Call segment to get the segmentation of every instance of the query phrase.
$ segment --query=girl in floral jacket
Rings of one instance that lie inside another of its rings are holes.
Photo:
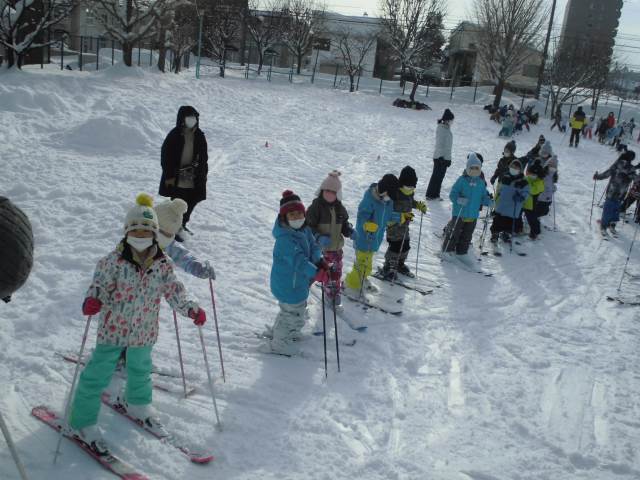
[[[162,296],[178,312],[193,319],[196,325],[201,326],[207,321],[204,311],[188,298],[183,284],[176,279],[172,264],[157,245],[158,223],[150,195],[140,194],[137,199],[137,203],[127,214],[125,222],[125,236],[116,249],[98,262],[93,279],[83,304],[83,314],[88,315],[100,315],[96,348],[81,375],[70,412],[69,425],[75,435],[100,455],[108,454],[108,448],[101,437],[97,424],[102,392],[108,385],[115,370],[122,351],[126,348],[127,379],[124,404],[128,414],[144,422],[161,433],[164,429],[151,414],[152,389],[151,376],[152,363],[151,353],[158,336],[158,317]]]

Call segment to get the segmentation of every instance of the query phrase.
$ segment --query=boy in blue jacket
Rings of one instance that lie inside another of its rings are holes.
[[[378,250],[384,238],[385,228],[389,222],[395,222],[403,224],[410,220],[410,215],[395,213],[393,209],[393,201],[397,196],[399,185],[398,178],[392,174],[386,174],[378,183],[374,183],[366,190],[363,198],[358,208],[354,245],[356,252],[356,259],[352,269],[345,279],[345,293],[349,297],[368,301],[362,292],[364,290],[375,293],[378,289],[367,278],[372,272],[373,257]]]
[[[310,287],[314,280],[328,282],[329,265],[324,259],[311,230],[305,223],[305,208],[298,195],[287,189],[282,195],[279,214],[273,229],[275,240],[273,255],[273,262],[270,279],[271,291],[278,301],[280,309],[272,328],[272,338],[270,342],[270,352],[290,356],[299,353],[295,342],[299,338],[307,316],[307,301]]]
[[[476,153],[468,153],[466,168],[462,176],[458,178],[451,190],[449,196],[453,205],[452,218],[446,228],[443,242],[444,258],[456,258],[466,264],[471,265],[475,262],[469,257],[468,252],[472,237],[477,221],[482,206],[490,206],[492,202],[486,188],[486,182],[481,176],[481,168],[482,164]]]

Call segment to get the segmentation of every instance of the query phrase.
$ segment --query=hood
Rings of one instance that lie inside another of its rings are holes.
[[[302,232],[302,229],[298,230],[293,229],[287,225],[282,224],[280,220],[280,216],[278,216],[275,221],[272,231],[274,238],[277,238],[299,234]]]
[[[198,123],[195,127],[199,127],[199,113],[194,107],[190,106],[181,106],[178,111],[177,116],[176,127],[182,128],[184,124],[184,119],[188,116],[194,116],[198,119]]]

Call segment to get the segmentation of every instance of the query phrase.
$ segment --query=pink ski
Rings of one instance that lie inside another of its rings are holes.
[[[158,435],[158,433],[150,429],[144,424],[136,418],[129,416],[119,403],[113,399],[109,393],[105,392],[102,395],[102,401],[103,403],[122,415],[135,424],[163,442],[174,447],[184,454],[191,462],[199,464],[206,464],[210,462],[214,459],[213,455],[202,452],[197,452],[193,451],[178,440],[174,435],[164,436]]]
[[[137,472],[134,467],[128,464],[111,453],[107,455],[99,455],[95,452],[86,444],[75,437],[64,434],[64,436],[77,445],[105,468],[119,477],[124,480],[149,480],[149,477]],[[60,431],[62,424],[62,419],[53,411],[45,406],[39,406],[32,409],[32,415],[46,424],[55,430]]]

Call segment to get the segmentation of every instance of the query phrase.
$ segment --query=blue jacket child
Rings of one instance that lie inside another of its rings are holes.
[[[497,243],[499,235],[502,231],[506,240],[510,233],[516,230],[521,217],[522,208],[529,195],[530,188],[528,183],[523,174],[523,169],[521,161],[517,159],[509,165],[509,173],[503,176],[500,180],[499,188],[496,193],[496,204],[493,221],[491,228],[492,235],[491,239],[492,243]]]
[[[372,184],[366,191],[358,209],[355,231],[354,246],[356,250],[356,260],[351,271],[345,278],[345,287],[354,291],[359,291],[362,282],[366,282],[367,277],[371,274],[372,268],[373,255],[377,252],[384,239],[387,223],[392,222],[402,223],[403,217],[398,213],[393,211],[393,200],[396,196],[399,188],[399,182],[396,176],[392,174],[387,174],[376,184]]]
[[[467,163],[463,175],[458,178],[451,190],[449,196],[453,205],[452,212],[453,217],[445,229],[445,235],[443,241],[443,251],[450,255],[456,254],[456,257],[466,263],[468,261],[467,255],[481,207],[491,205],[492,201],[486,189],[486,183],[482,176],[482,163],[477,153],[470,152],[467,157]]]
[[[280,310],[273,325],[269,332],[271,339],[268,346],[268,352],[291,356],[297,353],[297,340],[307,317],[307,302],[310,286],[320,271],[328,272],[329,267],[323,259],[321,250],[316,241],[310,228],[305,225],[305,208],[298,195],[287,189],[282,195],[279,214],[273,228],[275,243],[273,253],[273,262],[270,279],[271,291],[279,303]]]

